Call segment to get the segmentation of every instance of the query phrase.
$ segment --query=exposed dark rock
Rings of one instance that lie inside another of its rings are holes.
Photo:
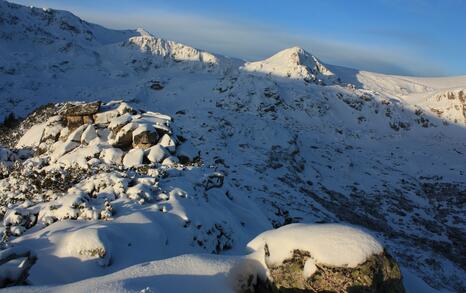
[[[156,144],[158,140],[158,133],[154,130],[155,131],[147,130],[133,135],[133,147],[136,148],[141,148],[145,149],[150,147]]]
[[[151,81],[151,83],[150,88],[154,90],[160,90],[164,89],[165,86],[163,82],[155,80]]]
[[[304,265],[306,261],[310,256],[309,252],[295,250],[292,257],[286,260],[279,266],[269,268],[270,273],[272,280],[262,280],[258,279],[254,292],[294,293],[334,292],[354,292],[369,293],[384,292],[397,293],[405,292],[402,281],[402,277],[398,265],[392,257],[385,252],[380,255],[373,255],[365,262],[354,268],[342,267],[333,267],[322,265],[317,265],[317,271],[310,277],[306,279],[303,274]]]
[[[95,102],[87,103],[68,103],[64,105],[61,111],[61,115],[64,116],[67,122],[67,127],[70,129],[75,129],[81,125],[89,123],[93,123],[93,115],[97,113],[99,110],[101,104],[100,100]]]
[[[224,178],[224,174],[219,172],[217,172],[207,175],[203,182],[203,185],[206,191],[213,188],[219,188],[223,186]]]

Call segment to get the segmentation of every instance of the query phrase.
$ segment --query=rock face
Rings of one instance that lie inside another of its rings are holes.
[[[96,102],[88,103],[69,103],[65,105],[62,114],[66,118],[68,128],[73,129],[78,127],[81,125],[94,122],[93,115],[97,113],[99,110],[101,104],[100,100]]]
[[[156,144],[159,138],[157,133],[154,127],[153,127],[146,124],[140,126],[132,133],[133,137],[132,139],[134,148],[140,148],[145,149],[150,147]]]
[[[255,288],[255,292],[285,292],[289,293],[300,292],[371,292],[390,292],[392,293],[405,292],[399,267],[393,258],[385,252],[379,255],[373,255],[364,263],[354,268],[342,267],[331,267],[323,265],[318,265],[317,270],[312,276],[306,279],[303,274],[306,260],[311,257],[307,251],[295,250],[292,257],[284,261],[281,265],[268,268],[273,281],[266,281],[258,280]]]

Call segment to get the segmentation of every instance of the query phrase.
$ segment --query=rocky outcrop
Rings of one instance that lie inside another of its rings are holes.
[[[109,164],[113,166],[121,165],[131,168],[139,165],[144,162],[157,163],[168,166],[174,166],[181,162],[183,164],[193,164],[199,161],[199,153],[189,141],[181,141],[182,148],[178,149],[180,143],[170,129],[171,117],[158,113],[137,111],[123,101],[112,101],[108,103],[97,102],[83,103],[72,102],[57,105],[54,110],[36,124],[28,125],[28,129],[16,144],[16,148],[29,148],[35,150],[39,154],[48,155],[52,163],[57,163],[65,168],[76,167],[87,169],[93,164]],[[137,158],[124,156],[129,153],[136,154],[135,149],[139,149]],[[168,158],[169,153],[174,155]]]
[[[450,122],[462,125],[466,125],[466,89],[455,89],[453,90],[449,90],[442,92],[437,93],[428,99],[429,103],[429,109],[432,114],[446,122]]]
[[[99,110],[101,104],[100,100],[96,102],[88,103],[67,103],[62,109],[61,115],[65,117],[67,124],[67,128],[74,129],[84,124],[93,123],[94,121],[93,115],[97,113]]]

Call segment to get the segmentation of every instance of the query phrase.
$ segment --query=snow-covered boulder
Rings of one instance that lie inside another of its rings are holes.
[[[71,132],[66,141],[69,142],[73,141],[74,142],[80,143],[81,142],[81,138],[84,131],[88,127],[87,123],[86,125],[82,125],[77,128],[72,132]]]
[[[91,227],[83,228],[73,232],[70,232],[65,238],[59,248],[61,256],[74,257],[84,260],[89,260],[96,259],[101,266],[109,266],[111,257],[110,243],[104,230]]]
[[[125,114],[114,118],[109,122],[108,128],[114,132],[114,133],[118,133],[119,130],[124,126],[130,122],[131,122],[133,116],[128,113]]]
[[[94,120],[95,124],[96,124],[104,125],[109,123],[116,117],[120,115],[116,109],[115,110],[111,110],[98,113],[94,114]]]
[[[169,135],[168,134],[164,134],[160,140],[159,142],[161,146],[165,147],[166,149],[172,153],[175,152],[176,148],[176,144],[174,139]]]
[[[144,155],[144,150],[140,149],[132,149],[124,156],[123,161],[123,165],[127,168],[131,168],[142,164],[143,163]]]
[[[61,131],[63,128],[63,124],[62,117],[58,115],[56,115],[49,118],[46,123],[46,126],[43,133],[41,140],[42,142],[46,141],[50,139],[56,141],[56,140],[60,135]]]
[[[111,147],[113,148],[108,148],[103,150],[100,155],[100,157],[106,164],[113,165],[120,165],[122,162],[122,158],[123,160],[124,153],[121,149]]]
[[[33,126],[21,137],[16,146],[16,147],[20,148],[21,147],[35,147],[39,145],[44,132],[45,124],[46,123],[40,123],[42,124],[37,124]]]
[[[179,159],[181,163],[185,164],[188,163],[195,161],[199,156],[199,152],[193,145],[190,141],[186,141],[178,147],[176,152]]]
[[[4,250],[0,251],[0,288],[8,286],[17,285],[21,285],[25,283],[29,274],[29,270],[36,261],[36,257],[34,253],[28,250],[20,249],[15,247],[11,247]]]
[[[99,111],[101,104],[100,100],[95,102],[86,103],[80,102],[69,102],[65,104],[61,110],[61,115],[64,116],[67,123],[68,128],[73,129],[81,126],[86,124],[93,123],[94,120],[93,115]]]
[[[90,142],[96,138],[97,138],[97,133],[95,128],[93,125],[89,124],[85,129],[82,134],[81,137],[81,143],[89,144]]]
[[[256,284],[256,290],[264,290],[274,292],[404,292],[400,270],[394,259],[384,251],[383,247],[375,238],[359,229],[353,227],[337,224],[292,224],[280,228],[262,233],[250,242],[248,246],[253,252],[250,258],[260,262],[267,273],[268,277],[259,275]]]
[[[159,163],[163,161],[169,154],[167,150],[162,146],[160,144],[156,144],[158,145],[153,146],[146,150],[147,154],[147,159],[151,162],[155,163]]]
[[[120,115],[125,115],[123,114],[129,113],[134,114],[136,112],[130,105],[125,102],[121,102],[116,110],[117,110]]]
[[[170,156],[166,158],[162,161],[162,165],[168,167],[172,167],[179,163],[179,159],[176,157],[174,156]]]
[[[56,161],[64,155],[79,146],[79,143],[78,143],[74,141],[60,142],[59,140],[54,146],[54,150],[52,154],[51,155],[51,159],[53,162]]]
[[[62,166],[66,168],[74,167],[78,167],[83,169],[87,169],[89,164],[88,160],[98,158],[100,153],[102,149],[99,145],[94,145],[82,146],[82,145],[74,150],[58,158],[57,163]],[[89,163],[91,164],[94,162]]]

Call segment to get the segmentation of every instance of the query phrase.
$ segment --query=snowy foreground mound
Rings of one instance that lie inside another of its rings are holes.
[[[291,272],[295,278],[300,278],[312,285],[303,287],[299,284],[275,287],[276,292],[289,292],[294,289],[304,292],[314,292],[312,284],[316,283],[313,277],[326,272],[324,266],[337,270],[349,270],[365,263],[370,263],[370,259],[384,254],[382,247],[374,238],[360,230],[347,226],[332,224],[296,224],[283,227],[277,230],[265,232],[250,242],[248,246],[256,251],[249,255],[241,256],[185,255],[158,261],[154,261],[133,266],[109,275],[60,286],[34,287],[21,287],[20,290],[26,292],[64,291],[71,292],[105,291],[118,292],[222,292],[264,292],[256,290],[270,290],[259,287],[281,282],[270,267],[283,265],[297,251],[307,252],[308,258],[303,270]],[[67,239],[68,249],[80,250],[87,246],[99,249],[107,244],[96,240],[95,230],[89,230],[85,233],[73,232],[79,239]],[[391,272],[377,270],[377,265],[366,269],[363,278],[370,278],[376,274],[381,274],[384,280],[388,280]],[[362,284],[365,280],[355,280],[353,284],[346,284],[332,289],[345,289],[353,285]],[[383,288],[370,283],[371,287],[366,290],[376,290]],[[401,285],[389,292],[404,292]],[[392,262],[393,269],[398,271],[398,280],[400,277],[397,264]],[[312,261],[314,267],[313,271],[306,269]],[[120,255],[124,251],[117,251]]]

